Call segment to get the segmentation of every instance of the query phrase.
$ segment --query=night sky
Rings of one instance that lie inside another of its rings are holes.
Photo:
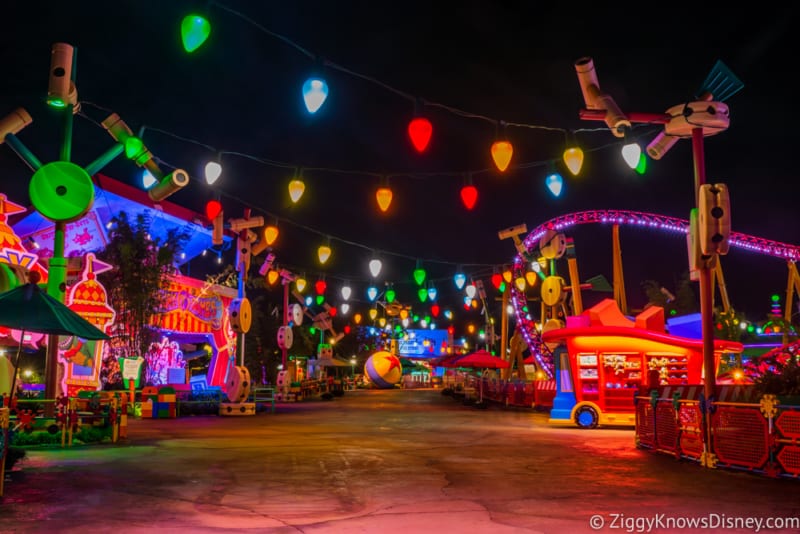
[[[204,203],[218,191],[228,217],[240,217],[245,206],[279,224],[281,235],[275,249],[278,263],[306,273],[309,280],[324,272],[330,286],[343,279],[367,285],[367,262],[376,250],[385,261],[385,280],[394,282],[400,299],[415,301],[411,274],[418,261],[430,272],[443,298],[456,295],[451,279],[458,266],[487,280],[493,269],[514,260],[513,244],[497,239],[498,230],[525,223],[530,230],[552,217],[589,209],[630,209],[687,218],[694,201],[691,143],[684,139],[642,176],[627,168],[619,155],[620,141],[599,122],[582,121],[577,114],[584,105],[573,64],[579,57],[592,56],[601,86],[623,110],[656,113],[693,99],[715,61],[722,60],[745,84],[727,103],[732,111],[730,129],[705,141],[708,180],[729,185],[733,230],[782,242],[800,243],[797,204],[800,192],[794,168],[797,89],[794,85],[796,8],[720,10],[665,4],[624,14],[623,6],[582,10],[570,3],[480,1],[462,2],[253,2],[229,0],[224,5],[317,56],[362,76],[326,66],[330,95],[320,112],[311,117],[303,108],[300,89],[316,62],[286,42],[212,2],[125,0],[113,2],[5,2],[0,37],[3,71],[0,81],[0,115],[25,106],[35,122],[18,135],[44,162],[57,158],[61,135],[57,114],[45,106],[51,45],[61,40],[77,47],[77,86],[85,117],[75,117],[73,162],[87,163],[111,145],[111,138],[96,124],[114,110],[136,131],[144,126],[144,141],[165,169],[184,168],[193,176],[192,184],[169,199],[202,213]],[[629,306],[643,306],[642,280],[653,279],[672,289],[688,266],[683,237],[622,227],[621,241]],[[755,320],[767,314],[770,294],[785,292],[787,268],[782,260],[734,249],[722,262],[733,306]],[[582,279],[601,274],[612,280],[611,227],[587,226],[572,230]],[[415,153],[405,133],[415,105],[408,95],[484,118],[470,118],[438,106],[423,107],[435,130],[426,154]],[[0,146],[1,189],[14,201],[26,205],[30,171],[7,146]],[[179,25],[184,14],[205,8],[213,26],[210,40],[190,56],[180,46]],[[489,151],[499,121],[551,128],[505,127],[515,151],[510,169],[501,175],[494,170]],[[573,131],[587,155],[582,173],[573,179],[561,162],[566,131]],[[224,175],[213,189],[204,183],[202,168],[220,149],[242,155],[223,154]],[[102,172],[131,185],[139,182],[140,169],[121,157]],[[286,188],[294,167],[312,168],[304,173],[306,193],[297,205],[291,205]],[[380,214],[373,198],[382,176],[387,176],[395,198],[388,214]],[[549,165],[554,163],[566,182],[561,198],[553,198],[543,184]],[[476,208],[467,212],[458,195],[469,175],[480,193]],[[316,248],[330,239],[334,254],[326,267],[317,267]],[[639,126],[633,131],[643,146],[660,130],[659,126]],[[216,266],[198,257],[192,264],[193,275]]]

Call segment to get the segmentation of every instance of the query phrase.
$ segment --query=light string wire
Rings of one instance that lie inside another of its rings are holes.
[[[307,167],[303,165],[269,159],[233,150],[220,150],[206,143],[156,127],[144,125],[139,129],[139,138],[143,137],[146,130],[159,133],[189,143],[197,145],[217,154],[220,162],[224,154],[251,160],[268,166],[287,169],[301,169],[305,172],[325,172],[376,177],[380,179],[398,177],[421,178],[435,176],[457,177],[462,178],[466,174],[472,175],[492,172],[491,168],[463,171],[411,172],[403,171],[381,172],[325,167]],[[370,76],[350,69],[328,59],[322,59],[321,63],[325,66],[373,84],[412,102],[418,102],[425,106],[440,109],[457,116],[485,121],[497,125],[563,133],[567,142],[579,132],[608,132],[609,128],[588,128],[570,129],[534,124],[504,121],[464,110],[438,102],[416,97]],[[287,223],[314,234],[338,241],[347,245],[375,252],[376,248],[347,239],[337,237],[252,205],[248,201],[217,188],[221,194],[253,210],[263,213],[279,222]],[[247,15],[220,2],[211,0],[209,4],[235,16],[262,32],[288,45],[312,60],[320,60],[321,56],[315,54],[289,38],[267,28]],[[392,256],[415,261],[456,266],[496,268],[498,264],[481,264],[428,259],[390,251],[381,251],[383,255]],[[545,166],[558,160],[548,159],[512,165],[510,169],[524,169]],[[89,101],[80,102],[110,113],[111,109]],[[592,152],[618,145],[619,141],[586,150]],[[99,127],[103,126],[82,111],[78,115]],[[172,168],[176,167],[154,156],[157,161]]]
[[[219,156],[226,155],[244,158],[267,166],[288,169],[300,169],[313,172],[326,172],[351,175],[363,175],[376,178],[387,177],[402,177],[422,179],[437,176],[456,177],[463,178],[464,174],[477,174],[491,171],[491,169],[464,171],[411,172],[397,171],[385,173],[369,171],[328,167],[307,167],[301,164],[284,162],[232,150],[219,149],[201,141],[171,132],[161,128],[144,125],[138,130],[141,139],[146,131],[159,133],[181,141],[202,147]],[[216,191],[219,195],[236,202],[281,224],[287,224],[324,238],[384,256],[390,256],[412,261],[457,267],[478,268],[490,274],[496,269],[508,264],[498,264],[476,263],[426,258],[382,249],[330,234],[270,211],[260,206],[256,206],[245,199],[227,192],[222,187],[217,187]],[[520,163],[511,167],[515,169],[526,169],[547,166],[556,160],[550,159]],[[364,281],[364,278],[348,274],[342,275],[331,274],[326,271],[318,271],[336,279],[345,280]],[[603,150],[620,145],[620,141],[615,141],[585,150],[590,153]],[[173,169],[180,167],[153,154],[154,161]],[[102,124],[88,116],[83,110],[77,115],[102,129]],[[89,101],[82,101],[81,105],[88,105],[106,112],[111,112],[108,108]],[[589,131],[608,131],[608,128],[596,128]],[[471,276],[483,276],[477,272],[472,272]],[[446,280],[446,277],[432,281]],[[634,137],[639,137],[646,134],[641,134]]]

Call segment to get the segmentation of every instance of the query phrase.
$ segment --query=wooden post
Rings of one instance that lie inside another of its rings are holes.
[[[613,273],[613,285],[614,297],[621,312],[625,315],[628,314],[625,290],[624,279],[621,256],[621,249],[619,235],[619,224],[614,224],[612,229]]]

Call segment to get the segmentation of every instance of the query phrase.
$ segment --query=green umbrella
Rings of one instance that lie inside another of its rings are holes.
[[[44,334],[69,335],[74,335],[83,339],[98,340],[107,340],[109,336],[59,301],[46,293],[37,284],[27,283],[4,293],[0,294],[0,326],[30,332],[36,332]]]
[[[65,335],[73,335],[83,339],[94,340],[107,340],[109,336],[59,301],[49,295],[33,282],[19,286],[0,295],[0,326],[21,330],[23,335],[19,339],[24,339],[25,332],[36,332],[44,334]],[[13,396],[22,345],[21,341],[14,365],[14,370],[9,395]]]

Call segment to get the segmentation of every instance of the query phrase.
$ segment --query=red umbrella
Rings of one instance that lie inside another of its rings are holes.
[[[509,362],[497,356],[491,354],[485,350],[479,350],[477,351],[462,357],[452,362],[452,366],[459,367],[465,367],[479,369],[496,369],[507,368],[511,365]]]

